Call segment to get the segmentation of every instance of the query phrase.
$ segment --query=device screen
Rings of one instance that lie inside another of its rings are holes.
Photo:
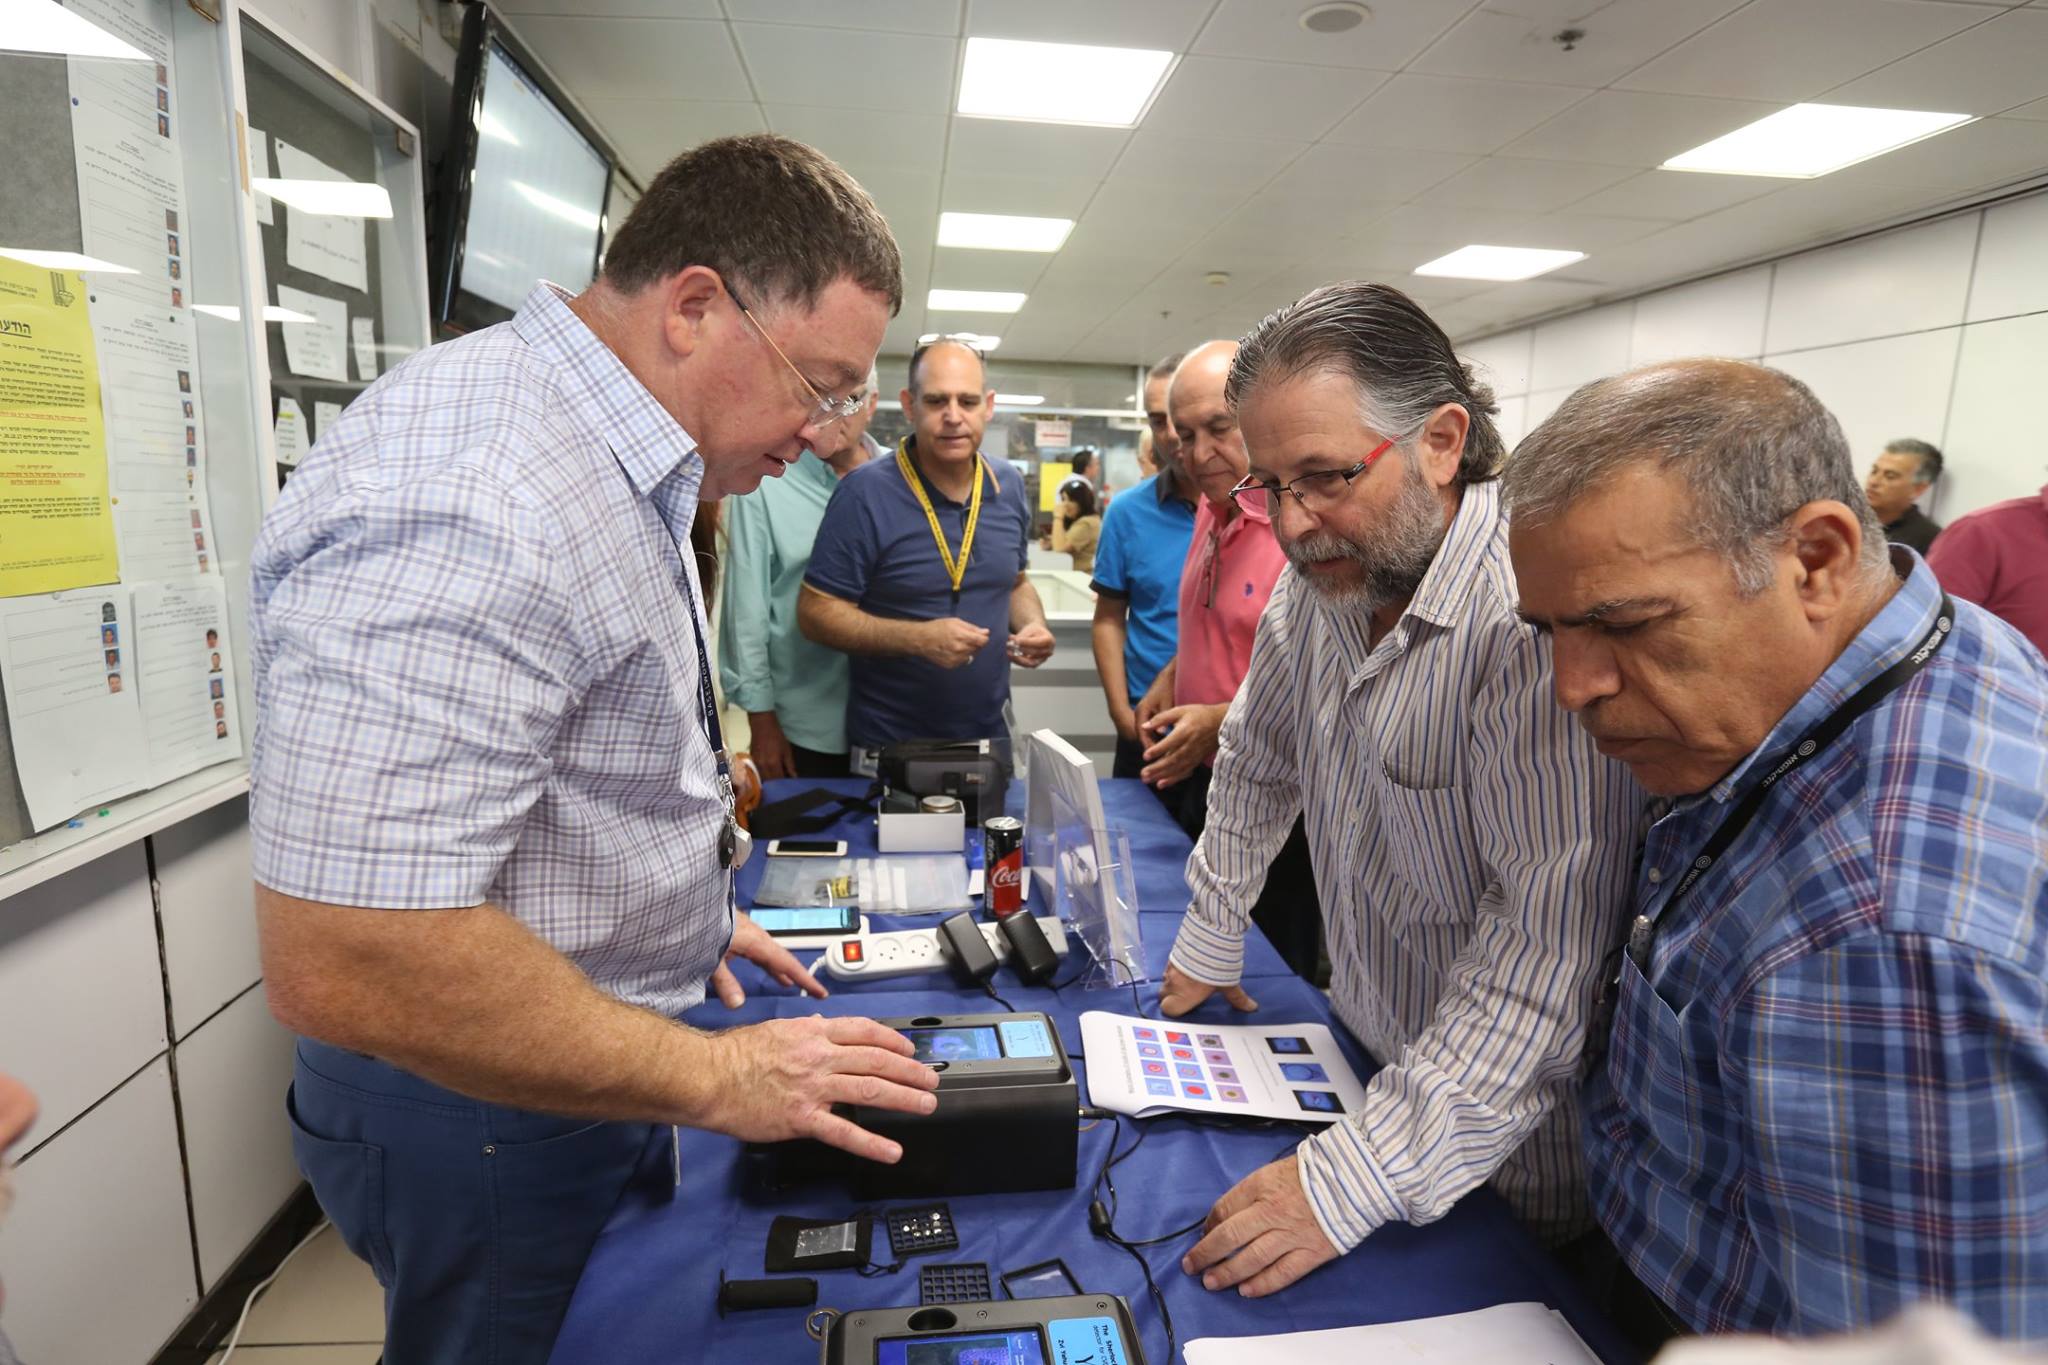
[[[842,856],[845,849],[844,841],[812,839],[785,839],[776,840],[774,852],[778,856]]]
[[[1044,1340],[1037,1328],[1019,1328],[1000,1332],[969,1333],[916,1339],[888,1339],[877,1342],[876,1365],[1046,1365]]]
[[[996,1027],[992,1025],[904,1029],[903,1033],[914,1045],[916,1060],[923,1062],[997,1060],[1003,1057]]]
[[[781,908],[759,907],[748,912],[750,918],[771,935],[825,934],[858,932],[859,916],[857,906],[836,907]]]

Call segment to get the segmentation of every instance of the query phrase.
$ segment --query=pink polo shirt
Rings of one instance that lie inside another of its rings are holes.
[[[1249,667],[1257,625],[1286,561],[1266,515],[1240,510],[1227,524],[1206,497],[1200,502],[1180,583],[1175,704],[1225,704],[1233,699]]]
[[[1956,519],[1934,540],[1926,558],[1944,588],[1955,596],[1975,602],[2001,617],[2048,655],[2048,486],[2039,495],[2009,500],[1974,511]]]

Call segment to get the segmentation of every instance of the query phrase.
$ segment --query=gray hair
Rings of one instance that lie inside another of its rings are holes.
[[[1185,358],[1186,351],[1172,353],[1162,358],[1151,367],[1146,376],[1146,383],[1163,378],[1170,380],[1174,373]]]
[[[1810,502],[1832,499],[1853,511],[1863,530],[1863,568],[1873,574],[1887,570],[1886,539],[1864,495],[1840,424],[1805,385],[1779,370],[1733,360],[1686,360],[1657,365],[1589,383],[1577,390],[1519,444],[1505,471],[1505,494],[1516,524],[1550,522],[1624,471],[1644,464],[1678,474],[1693,495],[1688,518],[1699,543],[1726,558],[1740,593],[1752,597],[1770,584],[1790,513]]]
[[[1360,280],[1325,285],[1267,316],[1244,337],[1226,383],[1226,400],[1234,410],[1257,384],[1322,371],[1345,375],[1358,384],[1363,421],[1384,435],[1404,438],[1415,432],[1439,406],[1460,405],[1470,418],[1463,454],[1454,481],[1460,487],[1496,477],[1506,450],[1492,419],[1499,411],[1490,388],[1458,357],[1447,335],[1412,298],[1389,286]]]
[[[1928,442],[1914,438],[1901,438],[1888,442],[1884,452],[1913,456],[1917,461],[1917,482],[1931,484],[1940,476],[1943,466],[1943,457],[1939,448]]]

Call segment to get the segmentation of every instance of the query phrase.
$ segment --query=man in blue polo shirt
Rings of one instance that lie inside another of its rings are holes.
[[[1135,709],[1138,701],[1176,653],[1178,637],[1178,591],[1194,525],[1196,491],[1178,457],[1178,443],[1166,413],[1166,393],[1181,354],[1162,359],[1147,375],[1144,400],[1160,471],[1112,502],[1104,516],[1091,583],[1097,595],[1092,631],[1093,651],[1117,736],[1113,776],[1137,779],[1144,766],[1145,741],[1138,733]]]
[[[1008,739],[1009,664],[1037,667],[1051,657],[1054,645],[1038,595],[1024,575],[1031,519],[1021,478],[1007,462],[983,458],[979,447],[994,403],[980,355],[957,341],[938,341],[915,351],[901,404],[914,429],[892,458],[878,459],[842,478],[821,522],[798,608],[799,628],[808,639],[852,656],[847,735],[856,771],[870,771],[874,753],[886,745],[912,739]]]

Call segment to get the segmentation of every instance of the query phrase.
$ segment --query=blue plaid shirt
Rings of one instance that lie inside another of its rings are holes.
[[[514,915],[613,995],[671,1014],[696,1004],[731,935],[728,882],[716,854],[725,811],[699,706],[695,567],[684,554],[703,468],[691,438],[545,284],[511,321],[431,349],[399,365],[351,404],[288,484],[267,518],[253,552],[250,618],[258,710],[252,761],[251,825],[256,879],[290,896],[349,906],[404,910],[494,904]]]
[[[1873,1324],[1920,1297],[1952,1301],[2002,1336],[2048,1336],[2048,691],[2048,663],[2006,624],[1960,600],[1949,640],[1927,667],[1776,788],[1741,838],[1658,927],[1646,974],[1626,963],[1607,1063],[1588,1083],[1586,1129],[1593,1206],[1607,1231],[1641,1280],[1698,1331],[1821,1332]],[[1729,806],[1785,747],[1927,635],[1941,591],[1918,555],[1894,549],[1901,589],[1744,763],[1710,791],[1683,800],[1653,826],[1638,873],[1636,904],[1652,917]]]

